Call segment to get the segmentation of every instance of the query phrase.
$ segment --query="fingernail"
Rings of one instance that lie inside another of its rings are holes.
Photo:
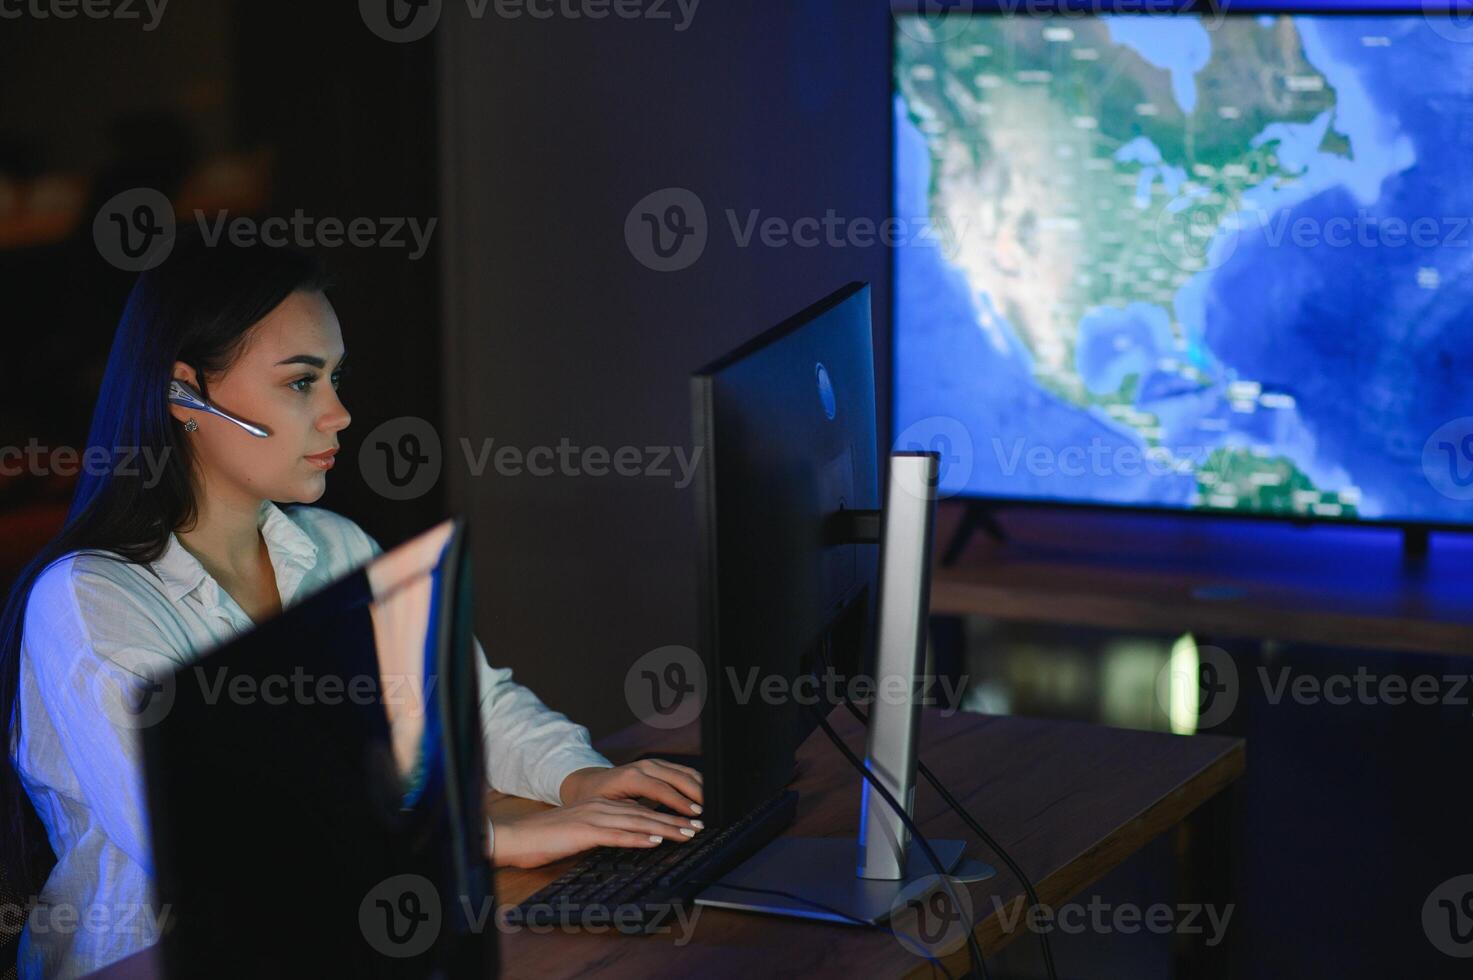
[[[700,804],[692,803],[691,806],[691,811],[696,814],[700,814],[703,812]]]
[[[649,842],[657,844],[663,842],[663,837],[654,835],[649,835]]]
[[[703,821],[697,820],[691,820],[690,822],[692,826],[698,829],[704,829],[704,825]]]
[[[692,837],[695,836],[696,831],[692,829],[688,828],[679,828],[681,834],[688,837]]]

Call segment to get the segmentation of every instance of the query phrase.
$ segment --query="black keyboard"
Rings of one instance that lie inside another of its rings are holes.
[[[668,840],[652,848],[598,848],[566,873],[518,905],[505,910],[506,922],[515,925],[576,928],[587,925],[634,934],[654,932],[669,925],[676,908],[692,901],[698,893],[781,833],[795,818],[797,792],[783,791],[727,827],[705,829],[684,844]]]

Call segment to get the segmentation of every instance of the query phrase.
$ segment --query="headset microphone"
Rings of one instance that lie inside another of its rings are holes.
[[[243,420],[224,411],[208,401],[199,392],[186,382],[174,378],[169,384],[168,399],[171,403],[215,415],[234,423],[253,435],[262,438],[268,437],[271,433],[263,427]]]

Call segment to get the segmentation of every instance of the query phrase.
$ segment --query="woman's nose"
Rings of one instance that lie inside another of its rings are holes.
[[[345,428],[351,423],[351,415],[340,400],[335,397],[333,407],[319,418],[318,426],[320,430],[335,432]]]

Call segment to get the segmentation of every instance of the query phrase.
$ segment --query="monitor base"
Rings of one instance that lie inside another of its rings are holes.
[[[888,920],[901,893],[916,881],[936,874],[924,853],[912,843],[908,855],[904,878],[895,880],[862,879],[856,875],[859,847],[856,838],[817,838],[779,837],[697,896],[698,905],[850,924],[879,924]],[[947,874],[954,882],[983,880],[996,874],[995,869],[974,859],[963,860],[965,841],[948,839],[929,841]],[[789,893],[793,898],[771,893],[775,891]]]

